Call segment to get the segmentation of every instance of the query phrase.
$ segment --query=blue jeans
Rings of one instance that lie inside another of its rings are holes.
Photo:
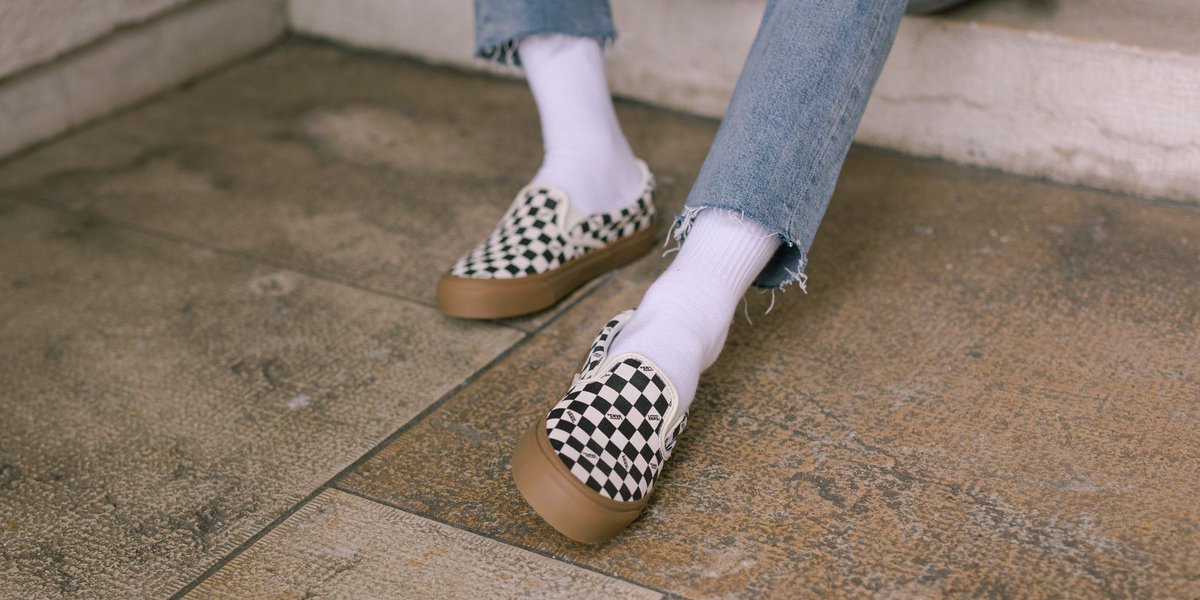
[[[753,220],[779,236],[783,244],[754,282],[756,286],[775,289],[794,283],[804,285],[808,251],[827,207],[845,157],[907,5],[907,0],[769,0],[758,32],[713,145],[674,225],[675,238],[684,240],[697,213],[706,208],[722,208]],[[518,40],[529,35],[556,33],[595,38],[606,44],[616,36],[607,0],[476,0],[477,56],[519,66]],[[951,0],[911,0],[916,12],[929,4],[944,5]]]

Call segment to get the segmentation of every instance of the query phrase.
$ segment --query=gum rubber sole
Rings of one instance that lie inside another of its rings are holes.
[[[626,264],[646,253],[655,244],[656,238],[653,226],[617,241],[603,248],[586,254],[545,273],[509,279],[481,279],[458,277],[448,274],[443,275],[437,285],[437,308],[447,316],[470,319],[495,319],[519,316],[540,311],[553,306],[586,282],[608,271]]]
[[[603,497],[573,476],[554,451],[545,432],[546,423],[544,418],[524,433],[518,442],[511,461],[512,475],[518,489],[526,501],[542,519],[562,534],[576,541],[592,544],[606,541],[614,537],[636,519],[646,503],[648,497],[635,502],[622,502]]]

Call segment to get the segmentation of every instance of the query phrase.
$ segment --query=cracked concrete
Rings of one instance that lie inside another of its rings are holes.
[[[668,260],[650,256],[609,283],[338,483],[339,487],[686,596],[1037,596],[1068,588],[1077,596],[1195,596],[1200,568],[1200,514],[1191,498],[1200,475],[1196,356],[1200,356],[1200,292],[1196,242],[1200,216],[1196,209],[1134,202],[1118,197],[858,149],[852,153],[812,254],[808,294],[777,294],[769,316],[770,294],[749,294],[752,325],[738,317],[722,358],[706,373],[686,432],[645,515],[615,541],[596,547],[579,546],[557,535],[526,508],[507,477],[508,454],[517,436],[563,390],[578,353],[608,317],[632,305]],[[436,470],[418,468],[431,455],[455,456]]]

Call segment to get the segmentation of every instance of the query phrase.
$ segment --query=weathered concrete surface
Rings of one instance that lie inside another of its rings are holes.
[[[198,599],[295,598],[588,598],[661,599],[660,593],[429,520],[336,490],[326,490],[185,597]]]
[[[356,55],[321,45],[290,42],[264,57],[229,70],[152,105],[109,120],[0,169],[0,187],[73,209],[82,209],[317,274],[426,303],[433,303],[436,280],[461,254],[485,237],[539,164],[542,150],[535,108],[525,84],[440,70],[380,57]],[[711,122],[625,104],[619,112],[636,150],[656,167],[659,205],[668,219],[679,206],[716,130]],[[538,325],[555,312],[515,322],[524,329]]]
[[[689,427],[644,518],[612,542],[594,548],[574,544],[550,530],[523,503],[508,474],[508,456],[519,434],[559,397],[583,349],[608,316],[631,306],[667,261],[653,256],[622,273],[341,481],[338,486],[672,592],[700,597],[763,593],[778,597],[1039,596],[1196,597],[1200,587],[1200,343],[1200,212],[867,151],[854,151],[812,254],[810,294],[783,293],[764,317],[770,298],[751,294],[753,327],[738,318],[721,361],[704,376]]]
[[[99,0],[91,3],[88,10],[79,10],[79,5],[69,0],[42,0],[38,2],[6,2],[0,5],[0,79],[26,68],[41,63],[110,33],[115,29],[144,21],[185,3],[190,0]]]
[[[109,598],[163,597],[173,593],[521,337],[514,329],[444,320],[431,309],[141,233],[115,228],[95,219],[19,202],[0,201],[0,462],[0,598],[104,597]]]
[[[507,476],[508,455],[518,433],[560,394],[586,343],[609,316],[632,305],[668,261],[654,254],[618,274],[339,483],[345,489],[658,589],[689,595],[1004,596],[1041,595],[1200,596],[1200,374],[1200,212],[862,150],[853,152],[812,256],[810,295],[783,294],[765,317],[769,297],[751,295],[752,326],[738,320],[723,359],[706,375],[688,431],[645,517],[617,540],[595,549],[571,544],[549,530],[526,508]],[[274,52],[0,167],[0,574],[0,597],[162,596],[178,589],[522,336],[511,327],[443,320],[429,306],[436,276],[486,232],[539,160],[536,118],[523,85],[290,42]],[[662,212],[676,211],[716,129],[711,123],[624,104],[618,108],[638,150],[659,173]],[[290,582],[313,575],[297,564],[324,521],[307,512],[267,540],[297,540],[252,548],[211,584],[272,585],[256,576],[273,568]],[[328,588],[369,591],[404,551],[380,538],[360,587]],[[554,311],[510,324],[530,330]],[[356,532],[374,509],[352,510]]]

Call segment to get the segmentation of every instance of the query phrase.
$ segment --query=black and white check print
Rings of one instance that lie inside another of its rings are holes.
[[[649,493],[686,424],[686,414],[674,415],[678,400],[665,378],[647,359],[630,353],[609,362],[607,354],[608,345],[633,312],[627,311],[608,323],[594,342],[586,364],[566,394],[547,415],[546,430],[551,446],[572,474],[590,488],[605,497],[620,501],[637,501]]]
[[[550,186],[530,185],[522,190],[490,236],[454,264],[450,274],[457,277],[484,279],[510,279],[543,273],[557,268],[571,260],[651,226],[655,213],[652,195],[653,181],[646,170],[646,183],[642,194],[635,202],[617,211],[583,216],[572,223],[565,222],[572,213],[566,194],[559,189]]]
[[[608,322],[597,336],[589,350],[588,355],[580,372],[575,375],[573,383],[577,383],[591,374],[600,366],[602,360],[607,354],[607,349],[613,337],[614,333],[624,326],[625,323],[633,312],[627,310]]]

